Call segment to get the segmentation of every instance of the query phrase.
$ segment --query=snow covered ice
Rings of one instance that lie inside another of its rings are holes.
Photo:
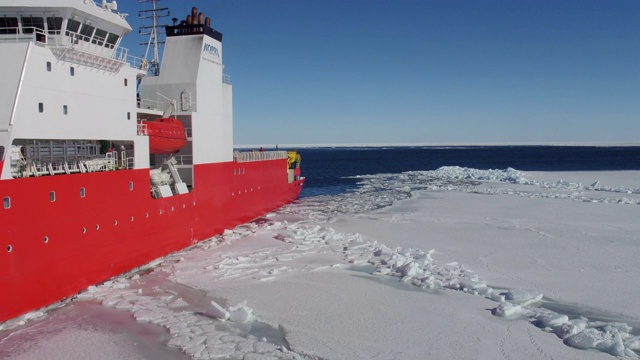
[[[156,328],[166,335],[155,346],[193,359],[423,359],[428,358],[519,359],[555,358],[572,359],[638,358],[640,347],[640,321],[639,290],[634,281],[640,270],[637,246],[640,242],[640,172],[607,172],[525,173],[514,169],[490,170],[444,167],[439,170],[360,176],[358,190],[343,195],[310,197],[184,251],[169,256],[137,274],[130,273],[83,292],[65,311],[70,311],[82,304],[101,303],[106,311],[129,314],[139,326]],[[56,326],[55,312],[33,320],[22,318],[3,325],[11,329],[0,336],[0,357],[12,359],[57,358],[41,349],[55,348],[61,359],[67,347],[78,345],[41,330]],[[151,350],[131,347],[127,354],[133,359],[148,357]],[[83,357],[100,359],[88,342]],[[116,335],[106,332],[101,337],[113,340]]]

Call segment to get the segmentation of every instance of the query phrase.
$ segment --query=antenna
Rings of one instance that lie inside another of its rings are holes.
[[[138,0],[139,3],[151,3],[151,9],[144,9],[139,11],[139,17],[142,21],[142,25],[139,29],[139,34],[143,36],[147,41],[139,44],[147,47],[145,52],[144,59],[149,65],[147,70],[149,74],[155,76],[159,75],[159,45],[163,45],[165,41],[159,41],[158,36],[164,34],[164,28],[166,25],[158,23],[158,19],[171,16],[168,8],[158,8],[157,5],[158,0]],[[153,50],[153,58],[148,62],[149,51]],[[145,25],[145,20],[151,20],[152,25]]]

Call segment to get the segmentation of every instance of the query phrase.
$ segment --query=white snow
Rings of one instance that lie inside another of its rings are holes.
[[[522,172],[514,169],[488,170],[446,167],[433,171],[360,176],[358,190],[348,194],[307,198],[269,214],[259,221],[225,231],[223,235],[158,261],[149,273],[125,275],[83,292],[73,303],[43,317],[33,314],[2,325],[10,329],[0,333],[0,357],[11,359],[45,359],[51,353],[61,354],[70,349],[88,359],[101,359],[89,341],[84,349],[76,342],[49,330],[60,326],[55,314],[75,312],[82,304],[101,303],[108,314],[127,314],[140,325],[160,329],[167,335],[150,348],[171,350],[190,359],[273,359],[423,359],[427,358],[520,359],[556,358],[573,359],[638,358],[640,347],[640,305],[640,290],[635,279],[640,271],[638,247],[640,240],[640,172]],[[132,359],[149,357],[150,350],[121,345],[123,340],[110,332],[80,333],[100,338],[102,353],[125,354]],[[137,331],[129,325],[122,329],[128,333]]]

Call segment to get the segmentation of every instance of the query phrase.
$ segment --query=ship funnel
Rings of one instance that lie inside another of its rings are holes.
[[[186,22],[189,25],[193,24],[192,23],[192,19],[191,15],[187,15]]]
[[[202,25],[203,23],[204,25],[204,15],[201,11],[198,16],[198,24]]]
[[[211,19],[210,17],[206,17],[205,19],[205,23],[206,27],[211,27]]]

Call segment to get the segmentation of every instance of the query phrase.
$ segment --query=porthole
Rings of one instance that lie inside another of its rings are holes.
[[[162,211],[160,208],[159,213],[161,215],[162,215]]]
[[[133,182],[129,182],[129,190],[132,191],[134,187],[134,186]]]
[[[86,192],[84,187],[81,187],[80,190],[80,197],[83,198],[85,197]]]
[[[114,226],[118,224],[118,221],[116,220],[114,220]]]
[[[132,221],[134,221],[134,216],[131,216],[130,219]]]
[[[12,245],[8,245],[7,248],[6,247],[8,253],[12,252],[13,248],[12,249]]]
[[[85,234],[87,230],[84,226],[82,229],[82,233]]]
[[[149,217],[149,213],[145,213],[145,217],[148,218]]]
[[[55,202],[56,198],[55,191],[50,191],[50,202]]]
[[[184,204],[182,205],[183,209],[186,208],[186,205]]]
[[[197,205],[196,204],[195,200],[193,203],[193,206]]]
[[[99,224],[96,224],[96,230],[99,230],[100,228]]]
[[[172,205],[171,210],[172,211],[174,211],[174,207]]]
[[[4,206],[4,208],[7,209],[11,207],[11,201],[10,197],[6,196],[8,197],[4,197],[4,202],[3,200]]]
[[[44,236],[44,239],[43,240],[45,244],[48,243],[49,239],[48,236]]]

